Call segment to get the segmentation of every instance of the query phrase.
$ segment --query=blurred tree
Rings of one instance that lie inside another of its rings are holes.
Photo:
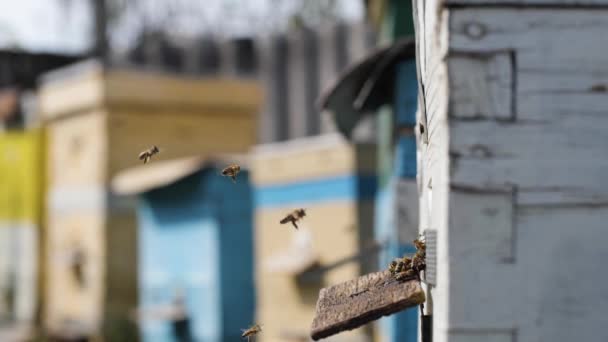
[[[364,2],[352,0],[258,0],[252,1],[226,0],[91,0],[95,3],[96,32],[96,52],[104,46],[101,32],[107,30],[108,37],[111,46],[121,45],[127,48],[133,45],[137,39],[150,32],[162,32],[170,36],[191,37],[206,34],[225,36],[261,35],[279,33],[293,27],[315,27],[341,20],[353,13],[361,12],[356,18],[362,18]],[[100,20],[105,17],[105,21]]]
[[[106,62],[107,58],[108,50],[109,42],[108,44],[107,22],[109,18],[106,5],[106,0],[93,0],[93,17],[94,23],[93,52],[92,50],[93,55],[99,58],[102,62]]]

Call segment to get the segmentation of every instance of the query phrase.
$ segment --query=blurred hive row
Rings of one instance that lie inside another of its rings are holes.
[[[39,322],[49,335],[63,339],[86,338],[121,340],[171,341],[184,330],[197,341],[240,341],[240,330],[256,321],[264,323],[263,341],[307,341],[319,290],[324,286],[353,278],[378,268],[379,241],[387,240],[393,205],[387,181],[377,177],[377,168],[391,158],[390,144],[379,150],[363,111],[374,111],[392,99],[393,91],[375,90],[364,98],[364,110],[345,108],[371,72],[382,77],[379,84],[402,84],[398,98],[411,112],[416,104],[415,74],[410,60],[398,70],[391,69],[404,53],[388,49],[377,51],[349,73],[326,95],[323,108],[344,114],[324,123],[314,106],[320,86],[326,87],[346,64],[365,55],[373,43],[366,28],[343,28],[311,38],[309,32],[262,44],[260,70],[256,77],[233,78],[242,74],[213,73],[201,79],[106,65],[89,60],[47,73],[39,81],[38,104],[33,121],[39,128],[0,136],[2,203],[0,213],[11,229],[0,230],[3,257],[0,261],[0,315],[29,327]],[[285,213],[303,206],[308,214],[297,232],[278,223]],[[411,178],[412,156],[410,142],[400,143],[395,153],[405,153],[409,163],[395,172]],[[336,340],[369,341],[374,333],[371,326],[340,336]],[[242,168],[236,183],[219,175],[223,167],[236,161]],[[138,153],[155,144],[162,150],[145,166],[137,159]],[[381,60],[389,67],[390,81],[373,68]],[[384,250],[392,256],[408,248],[397,243]],[[309,44],[315,44],[315,58],[302,58]],[[355,141],[349,143],[333,126]],[[188,315],[179,315],[177,308],[184,308]]]
[[[255,143],[256,114],[262,99],[259,88],[251,81],[187,80],[160,75],[105,69],[95,62],[86,62],[47,74],[40,89],[40,107],[47,137],[34,133],[2,136],[8,142],[2,144],[7,184],[27,186],[27,190],[4,188],[7,193],[25,193],[23,215],[35,221],[41,217],[41,209],[28,207],[40,201],[45,178],[46,215],[42,239],[21,236],[19,241],[32,245],[4,259],[22,273],[16,279],[34,288],[35,268],[42,268],[43,323],[51,335],[61,337],[138,335],[131,322],[141,322],[141,335],[147,340],[172,339],[170,321],[141,314],[134,321],[133,312],[171,303],[179,292],[189,309],[191,333],[199,339],[238,340],[241,328],[253,321],[257,303],[257,316],[267,322],[268,341],[306,337],[318,291],[327,282],[346,280],[373,267],[351,264],[324,269],[319,266],[354,256],[364,241],[371,239],[375,185],[375,146],[363,144],[349,145],[337,134],[251,148]],[[286,211],[303,205],[314,213],[297,235],[276,224]],[[36,289],[17,286],[24,294],[17,294],[16,308],[27,307],[29,320],[34,318]],[[153,142],[164,150],[151,164],[138,165],[137,152]],[[244,168],[235,184],[219,175],[222,167],[235,160]],[[39,243],[41,248],[40,264],[34,261],[37,253],[30,248]],[[44,148],[48,157],[46,177],[42,175]],[[17,231],[32,235],[38,230],[32,228]],[[25,160],[9,160],[15,152]]]

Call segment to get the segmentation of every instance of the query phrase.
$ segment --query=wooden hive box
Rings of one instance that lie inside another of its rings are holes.
[[[107,336],[127,322],[127,313],[137,304],[136,249],[137,241],[134,202],[117,196],[109,190],[109,183],[118,172],[142,162],[137,159],[138,153],[154,144],[162,150],[152,161],[199,155],[245,152],[255,141],[256,113],[262,97],[259,88],[252,82],[217,79],[187,79],[158,74],[106,69],[94,62],[86,62],[47,75],[42,81],[40,93],[40,110],[48,129],[49,194],[48,199],[48,279],[45,321],[48,328],[58,334],[94,335],[103,332]]]
[[[256,278],[257,298],[257,321],[264,325],[264,331],[260,336],[260,341],[287,341],[308,340],[310,328],[320,288],[330,284],[336,284],[356,277],[369,271],[375,264],[372,241],[373,231],[373,200],[376,187],[375,164],[375,145],[348,144],[340,135],[327,135],[256,147],[252,155],[250,170],[254,187],[255,219]],[[298,224],[298,231],[290,224],[282,225],[278,222],[294,208],[305,208],[308,214]],[[344,335],[344,341],[363,341],[369,339],[369,331],[358,330]]]
[[[174,341],[171,321],[158,314],[158,309],[172,305],[179,308],[179,301],[183,302],[188,320],[183,333],[196,341],[241,341],[241,329],[250,325],[254,317],[253,244],[252,238],[253,212],[252,194],[245,158],[200,159],[195,157],[157,163],[124,171],[112,181],[114,191],[138,195],[138,236],[139,312],[141,337],[143,341]],[[224,166],[236,162],[242,167],[235,182],[219,175]]]

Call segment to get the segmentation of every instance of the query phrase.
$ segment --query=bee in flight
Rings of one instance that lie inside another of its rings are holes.
[[[145,165],[149,160],[150,162],[151,157],[156,154],[159,153],[159,149],[157,146],[153,145],[153,146],[146,150],[145,150],[139,154],[139,160],[143,160]]]
[[[262,326],[258,324],[254,324],[254,325],[250,327],[247,329],[243,329],[242,338],[247,338],[248,342],[249,341],[250,337],[257,335],[258,333],[262,331]]]
[[[222,175],[228,177],[230,177],[235,184],[236,182],[236,177],[237,175],[240,171],[240,166],[236,164],[232,164],[234,165],[230,165],[222,170]]]
[[[291,222],[296,229],[298,229],[298,226],[296,222],[306,216],[306,213],[304,209],[300,208],[293,211],[280,221],[281,225],[286,223]]]

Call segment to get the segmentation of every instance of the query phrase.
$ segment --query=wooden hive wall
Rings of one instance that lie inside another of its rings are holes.
[[[268,261],[274,259],[293,248],[293,242],[309,234],[320,264],[327,265],[355,255],[363,249],[363,245],[372,241],[374,208],[372,200],[375,189],[375,149],[367,145],[351,146],[338,140],[323,137],[292,142],[286,147],[279,147],[277,151],[267,147],[264,152],[254,156],[252,162],[252,176],[255,186],[254,195],[256,207],[255,218],[255,239],[258,298],[257,319],[265,324],[265,333],[261,337],[265,341],[282,341],[307,335],[314,312],[319,289],[325,285],[339,283],[360,275],[375,265],[375,261],[351,262],[330,270],[324,274],[320,283],[300,283],[293,274],[270,272],[266,265]],[[300,207],[307,208],[307,216],[300,222],[301,229],[297,231],[290,225],[280,225],[279,221],[290,211]],[[357,341],[367,339],[368,330],[359,330],[344,334],[344,340]]]
[[[596,314],[607,309],[607,296],[591,285],[605,281],[598,258],[604,251],[603,243],[608,237],[600,217],[605,216],[608,190],[602,176],[608,172],[608,164],[598,156],[606,150],[606,100],[606,29],[608,25],[605,1],[516,1],[507,6],[490,6],[502,1],[454,1],[441,8],[434,2],[417,2],[420,7],[424,3],[427,20],[418,22],[423,44],[440,59],[437,67],[429,73],[430,62],[421,77],[426,89],[437,89],[438,93],[427,96],[428,145],[421,140],[421,228],[437,229],[437,286],[432,289],[434,341],[518,341],[592,339],[607,339],[604,323]]]

